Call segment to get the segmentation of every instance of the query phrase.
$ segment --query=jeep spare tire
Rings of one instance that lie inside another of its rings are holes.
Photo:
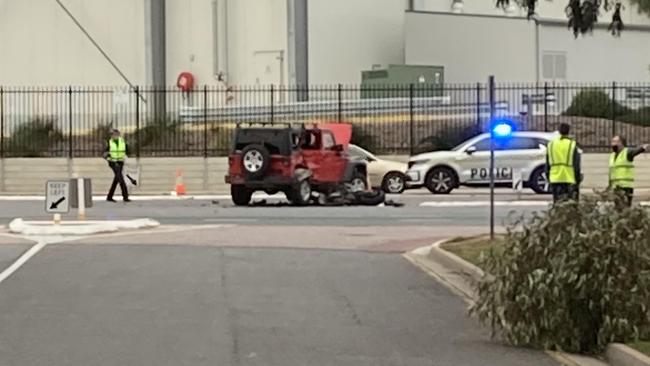
[[[264,146],[257,144],[247,145],[241,152],[242,159],[241,164],[243,170],[249,178],[259,178],[263,176],[268,169],[270,162],[270,155],[268,150]]]

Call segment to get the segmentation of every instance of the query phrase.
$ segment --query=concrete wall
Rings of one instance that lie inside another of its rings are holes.
[[[99,195],[106,194],[112,179],[112,173],[104,160],[93,158],[75,159],[71,160],[54,158],[18,158],[0,160],[0,194],[43,194],[46,180],[67,179],[76,174],[93,180],[93,193]],[[181,169],[183,173],[183,181],[187,188],[188,194],[220,194],[229,192],[229,186],[224,183],[224,177],[227,171],[227,158],[141,158],[140,162],[141,170],[141,185],[133,194],[167,194],[174,189],[176,169]],[[583,166],[585,177],[584,188],[606,188],[608,171],[608,154],[584,154],[583,159]],[[650,188],[650,159],[643,157],[637,159],[637,178],[636,187],[641,188]],[[391,156],[386,158],[405,162],[408,156]],[[132,160],[129,164],[136,163]]]
[[[621,38],[612,37],[605,29],[596,29],[592,35],[575,39],[563,22],[541,22],[539,26],[539,47],[536,42],[536,23],[523,18],[514,17],[478,16],[459,14],[408,12],[405,19],[405,60],[406,64],[441,65],[445,67],[445,81],[452,83],[469,83],[484,80],[492,74],[502,81],[544,81],[544,53],[564,54],[566,62],[566,75],[559,77],[548,77],[548,81],[591,82],[609,82],[613,81],[650,82],[650,28],[638,29],[627,29]]]

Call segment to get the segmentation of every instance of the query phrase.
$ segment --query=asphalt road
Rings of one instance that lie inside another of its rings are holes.
[[[2,274],[22,256],[40,246],[0,230],[0,365],[40,366],[59,365],[262,365],[266,366],[453,365],[556,365],[555,361],[540,351],[512,348],[490,339],[489,332],[467,315],[466,305],[458,296],[403,258],[402,253],[451,236],[481,234],[487,230],[488,210],[485,195],[455,195],[444,197],[417,194],[395,197],[404,207],[290,207],[274,199],[253,207],[235,207],[227,200],[156,200],[113,204],[99,201],[88,213],[89,218],[105,219],[152,218],[164,224],[156,229],[96,235],[46,245],[4,280]],[[0,226],[14,218],[43,219],[51,217],[43,213],[43,200],[1,200]],[[524,199],[515,205],[496,208],[499,223],[515,208],[520,214],[545,208],[537,196],[513,197],[501,195],[501,204]]]
[[[470,226],[485,225],[489,219],[488,195],[483,194],[465,195],[435,196],[425,194],[391,196],[390,200],[404,204],[404,207],[370,207],[356,206],[334,207],[291,207],[282,199],[257,199],[255,205],[250,207],[234,207],[227,197],[216,200],[161,200],[109,203],[101,201],[95,203],[94,207],[87,210],[87,218],[104,219],[152,218],[164,224],[188,224],[197,225],[204,224],[227,223],[243,225],[329,225],[333,226],[418,225],[449,226]],[[44,214],[44,203],[40,201],[27,201],[14,200],[0,202],[3,208],[0,212],[0,224],[7,224],[14,218],[19,217],[33,219],[50,219],[51,215]],[[526,195],[519,197],[512,195],[499,195],[497,199],[499,204],[507,204],[515,199],[520,203],[515,206],[497,206],[496,211],[496,221],[499,225],[505,221],[512,212],[525,214],[546,208],[538,203],[549,198],[544,196]],[[450,206],[420,207],[424,204],[449,204]],[[75,213],[64,215],[64,219],[76,219]]]
[[[145,245],[139,242],[123,242],[117,246],[109,237],[94,243],[53,244],[46,247],[0,285],[0,363],[4,365],[111,365],[243,365],[286,366],[325,365],[349,366],[372,365],[454,365],[555,365],[553,361],[542,352],[511,348],[490,340],[488,332],[466,315],[466,303],[397,254],[316,249],[307,250],[268,248],[224,248],[219,246]],[[0,256],[13,254],[0,252]]]

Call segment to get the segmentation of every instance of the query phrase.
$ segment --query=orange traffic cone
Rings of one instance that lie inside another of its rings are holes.
[[[176,179],[175,190],[176,195],[185,195],[186,193],[186,187],[184,183],[183,182],[183,175],[181,170],[179,168],[176,173]]]

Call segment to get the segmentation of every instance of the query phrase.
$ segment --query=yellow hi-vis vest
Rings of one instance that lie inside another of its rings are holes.
[[[548,159],[550,167],[549,180],[551,184],[560,183],[577,184],[573,162],[573,158],[576,147],[576,142],[569,138],[559,138],[548,143],[547,151]]]
[[[633,162],[628,161],[628,149],[624,148],[617,156],[614,152],[610,155],[609,164],[609,185],[613,188],[633,188],[634,184],[635,171]]]
[[[124,139],[120,137],[116,142],[114,139],[109,139],[108,143],[109,145],[109,156],[108,160],[113,162],[124,161],[126,156],[126,144]]]

